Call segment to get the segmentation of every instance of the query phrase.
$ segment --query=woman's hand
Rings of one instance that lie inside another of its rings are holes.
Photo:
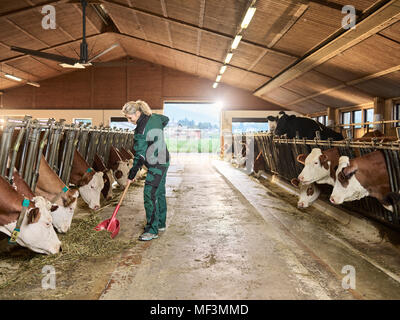
[[[135,179],[129,180],[131,179],[128,179],[126,185],[129,185],[134,182]]]

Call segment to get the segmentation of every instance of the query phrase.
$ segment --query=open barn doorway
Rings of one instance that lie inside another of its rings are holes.
[[[206,103],[202,102],[164,102],[164,115],[168,116],[170,120],[165,132],[167,145],[170,152],[177,153],[184,153],[213,154],[217,155],[220,151],[220,124],[221,104],[210,102]]]

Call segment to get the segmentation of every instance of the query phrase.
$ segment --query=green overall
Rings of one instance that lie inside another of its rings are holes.
[[[144,189],[144,205],[146,213],[146,219],[147,223],[144,232],[158,234],[158,228],[165,228],[166,224],[167,205],[166,200],[165,189],[166,177],[169,165],[169,154],[164,139],[163,128],[167,125],[169,118],[165,116],[157,114],[153,114],[149,116],[142,114],[137,122],[137,126],[135,130],[134,140],[134,162],[128,177],[132,180],[140,168],[144,165],[149,169],[146,177]]]

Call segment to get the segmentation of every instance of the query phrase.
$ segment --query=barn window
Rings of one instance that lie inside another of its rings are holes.
[[[317,121],[324,125],[326,125],[326,120],[327,116],[319,116]]]
[[[395,105],[394,110],[394,120],[400,120],[400,103],[399,103]],[[400,122],[398,122],[396,123],[395,124],[396,127],[400,127]]]
[[[136,126],[128,121],[125,117],[111,117],[110,120],[110,127],[113,128],[124,129],[128,129],[133,130]]]
[[[364,122],[373,122],[374,120],[374,109],[372,108],[368,109],[367,108],[364,112]],[[369,128],[373,128],[373,124],[371,124],[370,123]]]
[[[361,110],[357,110],[352,112],[352,123],[362,123],[362,112]],[[362,126],[360,125],[356,125],[355,127],[356,129],[360,129]]]
[[[351,112],[342,112],[342,124],[350,124],[351,122]],[[342,128],[346,129],[350,128],[350,126],[345,126]]]
[[[233,118],[232,121],[232,133],[238,133],[255,132],[268,131],[269,129],[268,122],[265,121],[265,118]]]
[[[87,125],[92,125],[92,119],[90,118],[74,118],[73,121],[76,125],[77,124],[83,123],[84,125],[89,124]]]

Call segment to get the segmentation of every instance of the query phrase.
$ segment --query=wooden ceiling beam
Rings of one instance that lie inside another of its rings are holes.
[[[120,35],[124,37],[131,38],[137,40],[142,41],[146,43],[155,45],[166,48],[183,53],[187,54],[191,56],[201,58],[208,61],[216,63],[222,66],[223,62],[206,57],[194,54],[194,53],[183,50],[182,49],[172,48],[166,45],[155,42],[148,40],[143,39],[138,37],[127,34],[125,34],[121,33]],[[229,64],[229,67],[257,75],[270,78],[268,75],[253,71],[248,71],[247,69],[243,68],[233,65]]]
[[[4,14],[0,14],[0,18],[7,18],[13,16],[17,14],[28,12],[35,9],[40,9],[40,11],[42,7],[46,5],[55,5],[63,3],[68,3],[69,0],[51,0],[53,1],[48,1],[43,3],[32,6],[19,9],[3,13]]]
[[[396,22],[400,20],[400,0],[393,0],[358,23],[355,30],[348,30],[322,47],[294,64],[259,88],[253,94],[257,96],[262,96],[271,91],[285,84],[290,81],[295,79],[307,72],[336,56],[340,53],[356,45],[371,36],[386,28]]]
[[[28,76],[29,77],[34,78],[36,79],[26,79],[26,77],[22,77],[26,80],[36,80],[40,79],[40,77],[36,75],[34,75],[26,71],[13,66],[5,63],[2,64],[5,65],[5,66],[15,70]],[[5,72],[3,67],[2,70],[4,72]]]
[[[352,86],[374,79],[396,72],[400,71],[400,65],[397,65],[397,66],[378,72],[350,81],[344,83],[339,85],[308,96],[298,99],[287,104],[285,105],[288,106],[293,105],[298,103],[303,102],[316,97],[318,96],[325,95],[331,92],[338,90],[343,89],[349,86]]]
[[[86,21],[99,33],[101,33],[101,29],[98,28],[88,16],[87,13],[88,7],[86,10]],[[83,12],[81,6],[77,4],[73,4],[73,5],[78,12],[80,13],[81,17],[83,17]]]
[[[48,68],[49,69],[51,69],[60,73],[61,73],[63,72],[59,69],[53,67],[47,64],[41,60],[37,58],[32,56],[30,56],[26,57]]]
[[[168,37],[171,47],[175,47],[174,46],[171,33],[170,26],[169,22],[168,21],[164,21],[167,30],[168,36]],[[160,4],[162,9],[163,15],[166,18],[168,18],[167,10],[165,2],[165,0],[160,0]]]
[[[198,26],[190,23],[179,20],[174,18],[168,17],[141,9],[135,7],[131,7],[111,0],[99,0],[105,4],[109,4],[128,9],[135,12],[152,17],[154,17],[182,26],[190,28],[193,30],[209,33],[210,34],[219,36],[226,39],[232,40],[235,38],[231,35],[227,34],[217,31]],[[283,51],[275,49],[269,48],[266,46],[247,40],[242,39],[241,42],[245,43],[253,47],[265,49],[271,52],[289,57],[295,58],[299,58],[299,57]]]
[[[344,6],[345,5],[343,5],[339,3],[326,0],[307,0],[307,2],[317,4],[321,6],[341,11]],[[355,8],[356,15],[359,16],[363,13],[359,10]]]
[[[47,47],[49,46],[49,44],[38,38],[20,26],[11,20],[7,18],[2,18],[15,28],[29,37],[34,40],[41,43],[43,45]]]

